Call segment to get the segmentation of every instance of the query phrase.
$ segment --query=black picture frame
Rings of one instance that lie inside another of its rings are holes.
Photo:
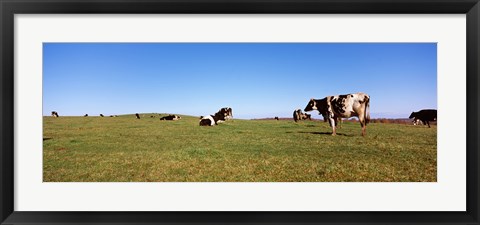
[[[478,187],[479,175],[478,135],[479,83],[479,35],[480,7],[479,0],[242,0],[223,1],[217,0],[93,0],[0,0],[1,22],[1,54],[0,58],[1,78],[0,105],[1,109],[0,164],[0,224],[178,224],[383,224],[479,224],[479,191]],[[63,14],[126,14],[181,13],[201,13],[224,14],[239,13],[244,14],[279,13],[293,14],[341,13],[420,14],[466,14],[467,22],[467,138],[467,212],[461,212],[24,212],[14,211],[14,34],[14,14]]]

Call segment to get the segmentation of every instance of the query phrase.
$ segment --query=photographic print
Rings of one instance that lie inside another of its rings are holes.
[[[43,43],[43,182],[437,182],[437,43]]]

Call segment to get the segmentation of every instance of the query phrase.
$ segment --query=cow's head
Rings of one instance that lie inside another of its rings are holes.
[[[307,105],[304,110],[306,112],[312,111],[313,110],[317,110],[316,101],[312,98]]]
[[[413,111],[409,117],[409,119],[415,118],[417,113],[414,112]]]

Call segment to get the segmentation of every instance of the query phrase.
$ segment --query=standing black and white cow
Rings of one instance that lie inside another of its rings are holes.
[[[437,110],[431,109],[425,109],[417,112],[412,112],[410,116],[409,117],[410,119],[414,119],[414,121],[418,119],[418,120],[422,121],[423,124],[427,124],[430,129],[430,126],[429,121],[436,121],[437,119]]]
[[[136,119],[140,119],[140,116],[137,112],[135,115]]]
[[[324,120],[328,120],[331,127],[333,131],[331,135],[336,135],[336,127],[339,118],[348,118],[356,116],[359,120],[362,128],[362,136],[366,135],[366,126],[370,120],[369,106],[370,96],[364,93],[356,93],[354,94],[339,95],[333,96],[328,96],[322,99],[311,99],[305,108],[304,111],[318,110],[320,114],[324,117]]]
[[[100,117],[104,117],[104,115],[102,114],[100,114]]]
[[[51,114],[52,117],[59,117],[58,113],[56,111],[52,111]]]
[[[173,115],[171,114],[167,116],[165,116],[160,118],[160,120],[171,120],[176,121],[180,119],[181,119],[181,117],[177,115]]]

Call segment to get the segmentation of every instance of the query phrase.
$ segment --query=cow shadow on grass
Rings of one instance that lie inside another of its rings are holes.
[[[310,132],[300,131],[297,133],[305,133],[309,134],[322,135],[327,135],[331,136],[332,134],[332,132]],[[337,132],[336,135],[343,136],[353,137],[353,135],[340,133]]]

